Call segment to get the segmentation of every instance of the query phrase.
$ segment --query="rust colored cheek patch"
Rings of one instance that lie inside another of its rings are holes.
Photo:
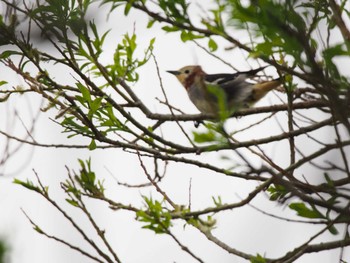
[[[194,68],[190,75],[186,78],[184,84],[186,85],[184,85],[187,91],[193,84],[194,84],[196,76],[200,77],[204,77],[204,73],[199,66],[198,66]]]

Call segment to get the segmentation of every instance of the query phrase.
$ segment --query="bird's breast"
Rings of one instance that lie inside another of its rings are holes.
[[[195,86],[192,86],[187,89],[188,95],[193,104],[194,104],[201,113],[208,114],[216,114],[217,112],[217,104],[214,96],[207,91],[208,90],[201,89]]]

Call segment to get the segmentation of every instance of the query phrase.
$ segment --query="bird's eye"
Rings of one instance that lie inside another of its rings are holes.
[[[184,72],[185,74],[189,74],[190,72],[190,70],[185,70]]]

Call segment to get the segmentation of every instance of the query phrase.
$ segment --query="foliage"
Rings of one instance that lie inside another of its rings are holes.
[[[38,174],[36,183],[15,178],[14,182],[40,195],[56,208],[93,249],[97,256],[56,236],[51,235],[26,215],[37,232],[68,246],[96,262],[125,262],[118,255],[86,204],[90,200],[98,200],[115,210],[129,211],[144,228],[170,237],[197,262],[205,261],[172,233],[178,222],[197,230],[213,244],[235,256],[254,262],[292,262],[309,253],[340,249],[350,245],[348,229],[350,172],[349,163],[350,127],[349,116],[350,86],[349,79],[340,66],[340,59],[350,57],[349,2],[343,1],[213,0],[209,8],[203,7],[197,13],[193,11],[194,2],[182,0],[171,1],[119,0],[48,0],[29,5],[0,0],[6,11],[0,17],[0,61],[3,67],[13,70],[24,83],[20,88],[4,75],[0,76],[0,103],[8,103],[12,97],[31,94],[44,99],[48,105],[42,111],[56,114],[55,120],[67,135],[67,142],[63,146],[53,143],[44,147],[84,148],[91,151],[108,148],[118,149],[137,156],[148,183],[138,187],[152,186],[161,197],[142,195],[143,205],[126,204],[108,197],[102,176],[93,170],[91,160],[78,160],[79,172],[67,168],[68,179],[61,183],[68,204],[84,213],[98,236],[101,246],[79,226],[78,222],[56,202]],[[228,65],[218,51],[235,56],[242,55],[251,65],[256,61],[275,67],[282,80],[287,99],[281,104],[226,112],[226,95],[215,86],[209,87],[212,93],[217,96],[222,114],[215,121],[214,116],[200,114],[194,115],[181,113],[168,101],[154,53],[156,38],[147,39],[146,49],[140,49],[140,39],[137,31],[116,37],[111,30],[104,30],[86,14],[98,4],[109,8],[107,16],[128,16],[135,12],[148,18],[147,30],[162,30],[169,34],[176,34],[183,43],[195,43],[215,59]],[[299,220],[281,217],[263,212],[276,219],[285,220],[287,224],[297,222],[320,226],[318,232],[288,252],[272,258],[256,253],[246,253],[224,242],[214,235],[220,216],[251,204],[255,199],[262,198],[266,194],[272,202],[288,208]],[[256,182],[257,187],[238,202],[225,203],[220,196],[213,198],[215,204],[199,210],[192,209],[190,204],[184,205],[176,203],[161,187],[164,176],[159,171],[159,162],[165,167],[175,162],[198,167],[198,174],[204,170],[229,179]],[[138,95],[133,86],[141,82],[141,68],[150,62],[153,57],[159,78],[147,88],[159,85],[163,93],[167,113],[153,112]],[[254,122],[245,127],[227,128],[232,117],[255,116]],[[287,163],[280,163],[275,155],[268,152],[267,146],[277,147],[287,141],[280,155],[290,159]],[[22,139],[0,130],[7,139],[39,147],[44,145],[31,138]],[[37,43],[31,33],[35,26],[39,29],[42,39],[51,50]],[[87,138],[89,142],[79,147],[70,144],[70,139],[76,136]],[[259,135],[265,124],[272,130],[279,127],[278,132],[265,137]],[[113,50],[111,58],[106,61],[105,57],[110,49],[106,42],[113,38]],[[185,123],[190,121],[204,124],[194,131]],[[57,71],[63,69],[68,77],[64,81],[56,78]],[[248,130],[257,135],[244,141],[240,136]],[[163,132],[162,127],[173,126],[173,133]],[[219,164],[213,161],[224,155],[229,157]],[[152,173],[145,159],[154,160]],[[231,45],[225,51],[222,42]],[[321,131],[331,135],[322,138]],[[236,38],[236,32],[245,37]],[[333,238],[323,234],[328,231]]]
[[[6,242],[2,240],[0,240],[0,263],[5,263],[5,257],[8,251],[8,248]]]
[[[151,198],[144,197],[145,202],[147,207],[146,211],[141,210],[137,212],[137,219],[141,222],[148,223],[142,227],[145,228],[152,230],[157,234],[166,233],[168,232],[168,228],[171,227],[171,214],[165,210],[162,206],[162,203],[158,201],[153,201],[153,199]]]

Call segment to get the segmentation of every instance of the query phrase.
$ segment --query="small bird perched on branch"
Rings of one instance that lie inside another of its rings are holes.
[[[185,88],[190,99],[200,112],[217,116],[223,111],[229,112],[230,116],[237,109],[250,107],[266,95],[270,91],[280,86],[282,82],[278,79],[254,83],[247,82],[247,80],[255,77],[258,72],[262,71],[265,67],[262,67],[248,71],[234,73],[232,74],[206,74],[199,65],[195,65],[191,66],[186,66],[176,71],[166,71],[176,76],[176,77]]]

